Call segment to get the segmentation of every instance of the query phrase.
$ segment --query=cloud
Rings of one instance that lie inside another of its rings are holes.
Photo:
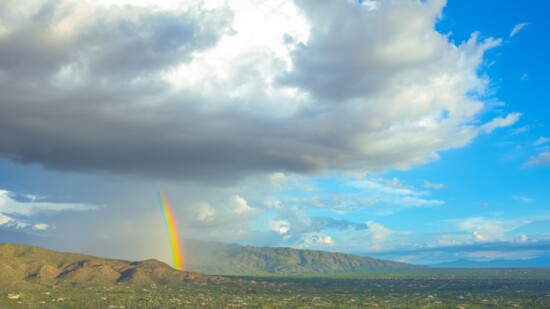
[[[422,186],[425,187],[423,188],[438,190],[442,189],[446,186],[443,184],[437,183],[433,183],[426,181],[425,180]]]
[[[506,127],[514,125],[519,119],[521,115],[521,113],[510,113],[504,118],[496,118],[489,122],[481,126],[480,131],[487,134],[491,133],[494,130],[498,128]]]
[[[522,75],[521,74],[520,80],[523,81],[528,81],[529,79],[529,75],[525,73]]]
[[[349,183],[349,186],[360,190],[364,195],[372,200],[372,204],[377,205],[389,205],[405,207],[426,207],[443,205],[445,201],[427,199],[423,197],[426,194],[423,192],[419,192],[412,188],[403,185],[397,186],[378,181],[375,179],[365,179],[361,180],[356,180]]]
[[[4,213],[16,215],[29,216],[34,215],[38,213],[49,212],[76,211],[84,211],[96,209],[98,208],[98,206],[92,205],[73,203],[50,202],[40,201],[21,202],[13,198],[14,194],[9,191],[0,189],[0,211]]]
[[[0,214],[0,226],[4,225],[13,221],[13,219],[1,213]]]
[[[37,230],[46,230],[50,228],[51,227],[47,224],[41,223],[37,223],[39,224],[34,224],[32,227],[32,229]]]
[[[484,104],[479,98],[489,81],[481,75],[484,51],[501,44],[499,39],[480,40],[476,33],[468,41],[456,44],[434,29],[445,1],[408,1],[372,2],[336,1],[319,4],[315,1],[280,1],[266,2],[231,0],[212,3],[177,1],[136,5],[98,5],[94,2],[70,0],[50,1],[33,0],[0,4],[2,32],[0,39],[0,155],[19,164],[36,163],[53,170],[110,173],[161,179],[179,179],[208,182],[234,182],[259,173],[312,173],[324,170],[362,171],[380,171],[386,168],[405,169],[437,158],[437,152],[467,145],[481,130],[475,124]]]
[[[279,186],[286,182],[288,179],[288,178],[285,174],[280,172],[278,172],[271,174],[269,177],[269,182],[274,186]]]
[[[528,203],[533,202],[533,199],[527,196],[521,195],[515,195],[511,196],[516,200],[524,203]]]
[[[507,233],[527,224],[531,221],[527,219],[506,220],[481,217],[472,217],[469,218],[452,221],[458,229],[457,230],[471,233],[474,240],[479,241],[490,241],[505,240]]]
[[[231,204],[233,213],[239,215],[248,215],[254,212],[253,208],[249,206],[247,200],[240,196],[236,195],[231,197]]]
[[[361,179],[344,177],[340,176],[324,178],[320,177],[313,181],[296,178],[291,181],[291,185],[280,187],[277,196],[278,205],[285,204],[300,207],[306,206],[321,209],[325,209],[343,213],[355,211],[366,208],[371,208],[378,213],[389,214],[403,209],[417,207],[431,207],[445,204],[444,200],[430,199],[428,191],[423,191],[403,183],[398,178],[387,179],[378,177]],[[305,185],[311,185],[315,187],[315,191],[307,191],[300,189]],[[274,203],[270,200],[269,205]]]
[[[270,229],[270,230],[274,231],[280,234],[284,234],[288,232],[291,226],[288,221],[284,220],[275,220],[271,219],[268,224]]]
[[[370,236],[374,241],[379,242],[383,241],[395,232],[383,226],[382,224],[376,223],[372,221],[368,221],[367,223],[366,221],[367,230]]]
[[[250,224],[262,214],[266,213],[266,209],[259,207],[252,207],[247,199],[241,195],[237,194],[226,195],[228,192],[218,192],[214,189],[208,188],[200,191],[205,192],[208,197],[198,194],[195,196],[188,196],[178,195],[177,200],[182,214],[181,219],[183,224],[188,230],[187,237],[204,239],[208,238],[208,234],[216,234],[219,240],[235,241],[229,237],[237,230],[250,232],[252,229]],[[186,212],[194,214],[193,216],[185,216]],[[252,190],[246,194],[252,194]]]
[[[302,234],[301,238],[301,242],[297,245],[300,248],[321,247],[326,246],[330,246],[334,245],[334,242],[331,236],[327,235],[324,235],[320,233],[308,233],[306,234]]]
[[[488,237],[481,234],[476,231],[475,230],[472,234],[473,239],[476,241],[488,241],[489,239]]]
[[[481,261],[500,260],[525,260],[540,257],[542,252],[527,250],[529,251],[520,252],[494,251],[479,251],[473,252],[466,254],[466,257],[475,260]]]
[[[543,136],[541,136],[534,142],[535,146],[538,146],[543,145],[550,142],[550,138],[547,138]]]
[[[549,167],[550,165],[550,152],[543,152],[534,157],[531,157],[526,164],[527,167],[536,167],[534,166]]]
[[[213,221],[216,215],[216,210],[207,203],[199,203],[196,208],[197,218],[202,221]]]
[[[393,259],[402,256],[414,257],[408,261],[412,263],[423,264],[437,263],[465,259],[480,259],[484,260],[503,259],[519,259],[534,258],[547,255],[550,250],[550,244],[547,239],[535,242],[526,242],[502,241],[498,242],[484,241],[479,241],[472,243],[445,244],[436,246],[425,246],[419,245],[413,248],[406,250],[397,250],[381,252],[370,252],[370,254],[380,258]]]
[[[334,243],[334,242],[331,237],[332,236],[325,235],[327,236],[321,236],[317,239],[317,243],[321,245],[333,245]]]
[[[53,214],[57,214],[69,212],[80,212],[98,209],[98,206],[85,204],[53,202],[41,201],[37,199],[32,195],[23,196],[31,199],[27,201],[21,201],[15,198],[17,195],[12,192],[6,190],[0,189],[0,227],[8,227],[23,228],[30,227],[36,230],[47,230],[50,226],[44,223],[33,223],[38,215]]]
[[[530,24],[528,23],[519,23],[514,26],[510,34],[509,33],[509,37],[513,37],[514,36],[518,33],[528,25]]]

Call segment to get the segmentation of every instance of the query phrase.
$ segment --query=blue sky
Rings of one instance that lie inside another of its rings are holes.
[[[25,242],[67,251],[78,251],[104,256],[130,259],[157,258],[170,261],[168,243],[155,195],[162,188],[171,198],[183,237],[245,244],[339,251],[424,264],[463,259],[528,259],[550,254],[550,189],[550,140],[547,84],[550,3],[535,0],[523,3],[484,1],[337,1],[320,3],[310,0],[282,1],[114,1],[33,1],[0,4],[0,136],[0,234],[2,241]]]

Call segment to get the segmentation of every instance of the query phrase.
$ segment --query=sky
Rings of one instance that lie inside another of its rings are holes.
[[[163,189],[170,199],[183,238],[262,246],[276,246],[344,252],[422,264],[458,260],[530,259],[550,255],[550,127],[550,98],[547,91],[550,47],[550,2],[531,0],[525,2],[464,0],[331,0],[214,0],[202,1],[58,0],[0,1],[0,239],[7,242],[30,243],[55,249],[133,260],[155,258],[170,262],[170,247],[156,193]]]

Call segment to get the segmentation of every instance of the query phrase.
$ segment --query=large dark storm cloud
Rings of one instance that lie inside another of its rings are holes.
[[[483,104],[466,95],[486,84],[477,74],[484,50],[497,45],[498,41],[477,42],[475,38],[457,47],[433,29],[444,3],[440,1],[396,1],[373,9],[349,0],[320,5],[310,1],[296,1],[310,28],[309,40],[293,43],[285,32],[277,39],[289,41],[287,57],[275,54],[267,48],[246,50],[244,45],[225,50],[221,42],[239,36],[231,24],[241,12],[233,12],[225,6],[206,9],[198,3],[177,11],[128,6],[98,6],[79,1],[53,1],[3,1],[0,7],[0,155],[18,163],[38,163],[49,169],[80,171],[102,171],[151,177],[203,180],[230,180],[253,172],[281,170],[304,173],[327,169],[379,170],[388,167],[404,168],[437,156],[434,152],[467,144],[479,131],[472,123]],[[243,48],[228,64],[232,78],[224,79],[211,69],[218,56],[229,54]],[[178,81],[195,80],[194,86],[178,86]]]

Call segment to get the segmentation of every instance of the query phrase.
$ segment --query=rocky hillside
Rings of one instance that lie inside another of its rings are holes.
[[[100,258],[79,254],[63,253],[26,245],[0,244],[0,286],[26,287],[64,285],[75,286],[83,286],[111,285],[119,283],[124,283],[134,285],[173,285],[186,280],[209,281],[225,281],[230,280],[222,277],[202,275],[198,273],[176,270],[158,260],[149,260],[138,262],[133,262]]]

